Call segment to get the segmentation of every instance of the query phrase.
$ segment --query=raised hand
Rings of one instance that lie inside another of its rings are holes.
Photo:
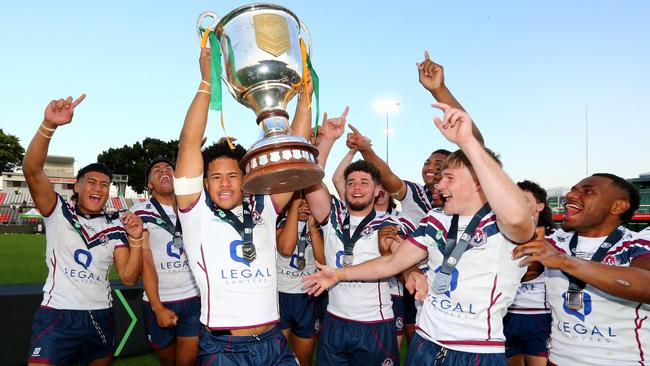
[[[435,103],[431,106],[441,110],[445,113],[443,119],[436,117],[434,119],[434,123],[446,139],[460,147],[469,142],[476,139],[473,133],[473,123],[471,117],[465,112],[459,109],[455,109],[444,103]]]
[[[419,76],[419,80],[423,87],[433,93],[434,91],[444,87],[444,70],[442,66],[432,61],[430,58],[428,51],[425,51],[425,59],[420,63],[416,63],[417,68]]]
[[[120,218],[128,235],[129,236],[134,239],[138,239],[142,238],[143,232],[143,222],[141,218],[133,213],[128,211]]]
[[[333,268],[316,262],[317,267],[321,271],[318,271],[310,275],[305,277],[301,280],[303,283],[303,289],[308,290],[308,295],[318,296],[324,291],[335,285],[339,281],[336,275],[336,270]]]
[[[55,128],[70,123],[72,119],[75,108],[85,99],[86,95],[82,94],[77,99],[73,101],[71,96],[69,96],[65,99],[52,100],[45,109],[44,116],[44,124],[49,128]]]
[[[205,48],[201,48],[199,62],[201,75],[203,80],[209,83],[211,82],[211,49],[206,47]]]
[[[159,310],[154,311],[157,321],[158,325],[162,328],[166,328],[173,327],[177,325],[178,318],[177,314],[173,311],[163,306]]]
[[[332,118],[327,119],[327,112],[324,113],[323,120],[323,125],[319,130],[319,134],[318,139],[325,138],[325,139],[334,140],[338,139],[343,133],[345,129],[346,118],[350,108],[346,106],[344,112],[340,117]]]
[[[368,150],[372,147],[372,140],[367,137],[362,135],[352,124],[348,124],[352,132],[348,133],[347,137],[346,144],[348,148],[362,152]]]

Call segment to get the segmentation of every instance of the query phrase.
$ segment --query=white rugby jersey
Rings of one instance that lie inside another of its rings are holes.
[[[648,363],[648,354],[650,347],[650,305],[626,300],[610,295],[587,284],[584,290],[583,309],[573,310],[566,307],[564,297],[569,285],[569,279],[559,270],[547,269],[546,285],[553,318],[549,356],[550,361],[558,365],[643,365]],[[611,247],[602,262],[609,265],[627,267],[633,259],[650,255],[650,230],[645,230],[637,235],[632,231],[619,227],[624,230],[624,237]],[[589,260],[603,243],[606,237],[594,238],[579,237],[576,249],[576,257]],[[559,250],[569,254],[569,243],[574,233],[557,230],[547,240]]]
[[[508,313],[523,314],[545,314],[551,312],[547,300],[545,278],[545,273],[541,273],[538,277],[528,281],[522,282],[517,290],[513,303],[508,309]]]
[[[109,281],[109,272],[114,260],[113,251],[119,248],[128,249],[128,241],[126,232],[119,218],[109,222],[105,215],[88,218],[77,212],[72,202],[66,202],[59,194],[52,212],[44,216],[46,231],[46,254],[45,259],[48,269],[47,279],[43,288],[44,294],[41,306],[69,310],[89,310],[106,309],[112,306],[111,288]]]
[[[182,226],[184,247],[201,296],[201,313],[200,322],[212,329],[230,329],[255,327],[279,322],[276,264],[276,225],[277,213],[270,195],[244,196],[249,204],[255,225],[253,229],[253,241],[256,251],[256,259],[250,263],[244,260],[242,253],[243,245],[241,236],[230,224],[214,214],[210,207],[213,203],[204,190],[194,205],[185,210],[178,210]],[[242,219],[242,205],[231,211]]]
[[[374,281],[342,281],[329,289],[329,303],[327,308],[328,312],[338,317],[359,322],[372,322],[385,321],[393,319],[392,303],[388,279],[382,279]],[[344,219],[348,214],[348,209],[342,202],[332,196],[332,206],[327,222],[322,226],[324,241],[326,262],[329,267],[343,268],[342,257],[344,253],[344,246],[341,239]],[[400,225],[388,217],[374,219],[368,223],[356,243],[353,250],[353,265],[365,262],[380,256],[377,230],[386,225]],[[358,224],[362,221],[363,217],[351,216],[350,221],[350,235],[352,236]]]
[[[430,269],[426,273],[429,283],[429,293],[418,316],[417,326],[419,334],[428,340],[453,350],[474,353],[504,353],[503,319],[527,268],[520,268],[517,261],[511,260],[511,252],[516,246],[500,233],[494,212],[489,213],[481,219],[470,242],[470,249],[465,252],[451,274],[450,290],[443,294],[433,293],[433,280],[436,272],[440,270],[448,230],[451,225],[452,215],[446,215],[441,209],[434,209],[420,222],[420,226],[409,239],[411,243],[428,252]],[[462,215],[459,219],[457,238],[459,238],[472,217]]]
[[[198,288],[193,277],[184,248],[176,248],[173,244],[173,235],[166,230],[164,221],[150,200],[133,205],[130,210],[142,219],[145,227],[149,233],[149,239],[154,265],[158,278],[158,292],[160,301],[165,302],[179,301],[199,296]],[[172,206],[160,204],[172,223],[176,224],[176,214]],[[147,294],[143,291],[143,301],[149,301]]]
[[[415,227],[434,207],[431,193],[427,187],[423,185],[409,181],[403,180],[407,188],[405,196],[401,201],[402,211],[401,216],[409,220]]]
[[[279,252],[277,257],[278,287],[279,292],[295,294],[304,293],[308,291],[303,289],[304,283],[301,282],[301,279],[311,274],[315,273],[317,269],[314,257],[310,231],[306,227],[308,223],[298,221],[298,237],[300,237],[301,231],[305,228],[307,239],[307,245],[305,249],[305,268],[301,270],[298,267],[296,261],[298,257],[298,250],[297,245],[292,255],[288,257],[282,256]],[[283,219],[279,226],[282,227],[286,219]]]

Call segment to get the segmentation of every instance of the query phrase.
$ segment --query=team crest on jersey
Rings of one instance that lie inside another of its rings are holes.
[[[253,211],[252,214],[251,213],[253,223],[257,225],[263,223],[263,220],[261,216],[257,211]]]
[[[367,226],[363,229],[362,233],[362,237],[367,239],[368,238],[371,236],[373,231],[371,226]]]
[[[611,266],[620,266],[620,262],[616,256],[617,255],[607,255],[601,262]]]
[[[475,248],[483,245],[487,243],[487,236],[483,230],[481,229],[477,229],[479,230],[476,230],[472,238],[471,237],[470,245]]]
[[[106,244],[108,240],[108,239],[107,235],[103,234],[101,235],[100,235],[99,239],[102,244]]]
[[[387,358],[382,362],[382,366],[393,366],[394,364],[393,360],[389,358]]]

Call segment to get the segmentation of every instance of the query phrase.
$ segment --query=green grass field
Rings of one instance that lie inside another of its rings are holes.
[[[47,274],[47,268],[45,262],[45,236],[38,234],[0,234],[0,281],[0,285],[11,284],[43,284]],[[113,365],[124,366],[150,366],[158,365],[158,359],[154,353],[145,355],[120,358],[115,360]],[[407,349],[406,342],[403,342],[400,352],[401,363],[403,363]],[[110,275],[111,279],[119,279],[113,268]]]

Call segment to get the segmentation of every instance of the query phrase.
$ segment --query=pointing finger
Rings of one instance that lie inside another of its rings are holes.
[[[85,99],[86,95],[87,94],[83,93],[77,99],[73,101],[71,107],[74,108],[78,105]]]
[[[349,111],[349,106],[346,106],[342,115],[341,114],[341,119],[344,120],[345,120],[347,115]]]
[[[439,109],[446,113],[447,111],[451,109],[452,108],[448,105],[444,103],[434,103],[431,105],[434,109],[435,108]]]

